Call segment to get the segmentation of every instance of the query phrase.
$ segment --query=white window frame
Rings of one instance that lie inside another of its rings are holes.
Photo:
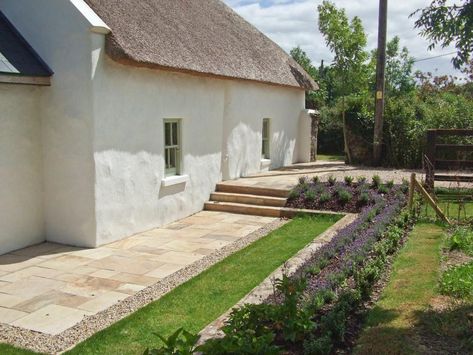
[[[164,145],[164,152],[165,174],[166,177],[173,176],[179,176],[182,172],[182,119],[164,119],[163,127]],[[173,148],[175,151],[175,166],[168,168],[167,164],[168,158],[170,159]],[[170,134],[171,144],[169,145],[166,144],[166,126],[168,123],[170,126]],[[177,142],[173,142],[173,124],[177,124],[177,132],[176,136]]]
[[[270,160],[271,158],[271,119],[269,118],[265,118],[263,119],[262,132],[262,160]],[[265,125],[267,129],[266,130],[267,136],[265,136]]]

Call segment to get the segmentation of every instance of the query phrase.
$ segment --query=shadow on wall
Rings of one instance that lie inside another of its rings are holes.
[[[228,167],[228,178],[233,179],[245,176],[259,172],[261,159],[261,153],[262,135],[259,129],[253,129],[250,125],[240,122],[237,126],[233,128],[228,137],[226,148],[228,159],[227,163]]]
[[[296,153],[295,149],[296,139],[288,139],[285,132],[278,132],[273,135],[271,153],[271,168],[278,168],[290,165],[296,160]]]

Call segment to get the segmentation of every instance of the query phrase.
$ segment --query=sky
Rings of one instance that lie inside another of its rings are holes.
[[[299,46],[307,53],[313,62],[318,65],[322,59],[327,63],[332,62],[332,57],[318,29],[318,20],[317,7],[323,0],[223,0],[233,9],[288,52],[294,47]],[[454,48],[439,48],[431,51],[427,50],[428,42],[420,36],[414,26],[415,18],[408,18],[411,13],[430,4],[432,0],[389,0],[388,29],[388,39],[398,35],[401,40],[401,47],[406,46],[414,58],[423,59],[453,52]],[[379,0],[331,0],[337,7],[344,8],[350,18],[357,16],[362,19],[368,38],[368,46],[370,50],[376,48],[377,44],[378,10]],[[421,61],[415,64],[415,70],[428,71],[441,75],[446,74],[461,75],[453,69],[451,62],[452,55]]]

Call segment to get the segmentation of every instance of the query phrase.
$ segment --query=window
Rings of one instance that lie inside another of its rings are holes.
[[[262,140],[262,159],[270,159],[270,119],[265,118],[267,119],[263,119]]]
[[[181,171],[181,121],[176,119],[177,120],[165,120],[164,123],[165,145],[164,149],[165,159],[165,175],[168,176],[179,175]]]

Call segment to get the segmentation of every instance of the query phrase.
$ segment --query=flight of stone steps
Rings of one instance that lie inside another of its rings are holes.
[[[212,193],[209,201],[205,203],[205,210],[214,211],[270,217],[289,217],[288,214],[292,214],[284,208],[285,207],[289,190],[284,190],[260,187],[236,185],[225,183],[217,184],[216,192]]]

